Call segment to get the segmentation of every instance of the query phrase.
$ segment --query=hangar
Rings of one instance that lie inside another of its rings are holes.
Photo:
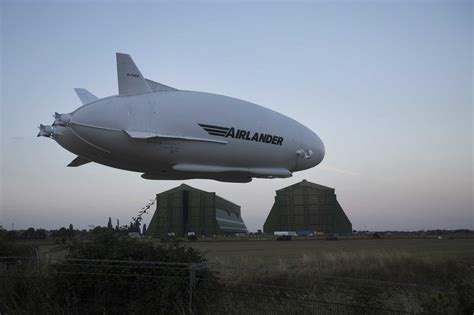
[[[170,234],[177,236],[183,236],[191,233],[202,236],[209,236],[226,234],[247,233],[247,229],[241,215],[241,210],[240,206],[221,197],[217,196],[215,192],[208,192],[194,188],[184,184],[156,195],[156,210],[148,226],[146,235],[149,236],[165,238]]]
[[[264,224],[264,232],[272,234],[276,231],[301,231],[320,232],[328,234],[332,233],[343,234],[347,234],[352,232],[352,225],[336,198],[335,189],[303,180],[303,181],[276,191],[275,201],[267,218]]]

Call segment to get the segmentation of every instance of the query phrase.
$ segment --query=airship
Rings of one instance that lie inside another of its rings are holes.
[[[254,178],[288,178],[295,172],[311,168],[322,162],[325,154],[324,144],[318,135],[300,123],[280,113],[256,104],[231,97],[209,93],[181,90],[144,78],[129,54],[117,53],[118,94],[100,99],[84,88],[74,89],[83,105],[70,113],[55,113],[53,125],[40,125],[38,136],[51,138],[64,148],[77,156],[68,166],[76,167],[92,162],[119,169],[142,173],[141,178],[152,180],[171,180],[208,179],[226,182],[250,182]]]

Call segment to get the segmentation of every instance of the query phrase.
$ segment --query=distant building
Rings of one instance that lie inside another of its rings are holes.
[[[264,224],[264,232],[272,234],[276,231],[309,231],[320,232],[328,234],[332,233],[343,234],[352,233],[352,225],[336,198],[335,189],[313,183],[303,180],[303,181],[276,191],[275,201],[267,218]]]
[[[226,234],[247,233],[247,229],[241,215],[241,211],[240,206],[218,196],[213,192],[208,192],[194,188],[187,185],[183,184],[170,190],[157,194],[156,210],[148,226],[146,236],[163,237],[170,235],[179,237],[194,233],[194,235],[205,236],[209,236]]]

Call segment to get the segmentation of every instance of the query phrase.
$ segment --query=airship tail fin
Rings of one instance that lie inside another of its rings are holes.
[[[90,92],[88,90],[81,88],[74,88],[74,90],[81,101],[83,105],[86,104],[90,103],[94,101],[98,100],[98,98]]]
[[[178,91],[178,89],[162,84],[148,79],[145,79],[151,90],[155,92],[168,91]]]
[[[77,167],[91,162],[91,161],[83,157],[79,156],[77,157],[66,166],[71,167]]]
[[[128,54],[117,53],[116,56],[117,64],[118,86],[119,91],[119,95],[126,95],[139,94],[151,92],[150,88],[146,81],[132,59]]]

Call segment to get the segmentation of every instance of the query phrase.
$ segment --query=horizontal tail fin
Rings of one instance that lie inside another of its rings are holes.
[[[87,90],[83,88],[75,88],[74,90],[81,101],[83,105],[86,104],[90,103],[94,101],[98,100],[98,98],[90,92]]]

